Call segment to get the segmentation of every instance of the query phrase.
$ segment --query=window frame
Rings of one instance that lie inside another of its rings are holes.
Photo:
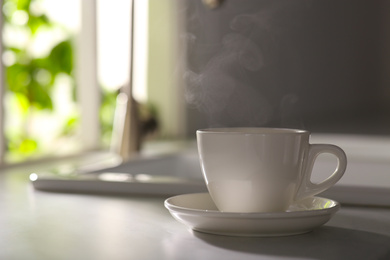
[[[79,33],[77,34],[76,41],[75,64],[76,72],[75,70],[76,89],[76,93],[78,97],[78,104],[80,107],[80,117],[81,139],[86,150],[97,149],[99,144],[100,134],[99,110],[100,106],[100,95],[97,71],[97,63],[98,59],[97,54],[97,5],[95,0],[81,0],[80,17],[81,24]]]

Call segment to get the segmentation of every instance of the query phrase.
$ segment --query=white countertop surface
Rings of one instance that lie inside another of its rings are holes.
[[[30,167],[25,166],[0,170],[0,259],[143,259],[310,259],[390,259],[390,207],[368,207],[344,205],[327,224],[307,234],[287,237],[264,238],[234,237],[205,234],[189,230],[186,226],[176,221],[164,206],[165,197],[97,195],[47,192],[34,190],[28,179],[29,174],[38,166]]]
[[[273,238],[253,238],[218,236],[194,232],[175,220],[163,206],[164,197],[101,196],[93,195],[54,193],[35,191],[28,182],[29,170],[5,170],[0,176],[0,259],[177,259],[348,259],[390,259],[390,208],[371,208],[342,206],[341,210],[324,226],[310,233],[296,236]]]

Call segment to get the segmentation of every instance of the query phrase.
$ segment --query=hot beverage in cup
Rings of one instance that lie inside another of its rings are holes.
[[[342,149],[334,145],[326,144],[309,144],[310,132],[303,130],[275,128],[212,128],[197,131],[197,144],[203,176],[210,194],[218,209],[224,212],[272,212],[285,211],[293,202],[322,192],[334,185],[344,174],[347,163],[346,155]],[[312,183],[311,176],[314,163],[318,155],[323,153],[333,154],[337,159],[337,166],[334,172],[329,174],[329,178],[320,183]]]

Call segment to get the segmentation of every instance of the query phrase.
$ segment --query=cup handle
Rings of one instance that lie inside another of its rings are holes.
[[[345,153],[342,149],[337,146],[328,144],[309,144],[308,158],[304,172],[303,180],[297,192],[295,200],[299,200],[309,196],[313,196],[322,192],[326,190],[335,184],[340,180],[344,173],[346,169],[347,163],[347,158]],[[311,181],[311,177],[314,164],[318,156],[323,153],[327,153],[332,154],[338,159],[337,166],[333,174],[323,181],[319,183],[314,183]]]

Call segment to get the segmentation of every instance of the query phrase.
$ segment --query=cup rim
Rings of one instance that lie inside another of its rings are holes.
[[[200,134],[248,134],[252,135],[277,134],[310,134],[310,132],[306,130],[300,129],[289,128],[267,127],[220,127],[222,128],[216,127],[218,128],[210,128],[198,129],[196,132]]]

